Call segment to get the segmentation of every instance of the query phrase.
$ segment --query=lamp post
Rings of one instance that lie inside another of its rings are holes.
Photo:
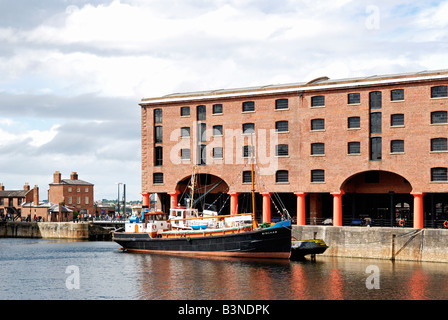
[[[117,202],[117,212],[119,215],[120,207],[120,185],[124,183],[119,182],[115,184],[119,185],[118,186]]]

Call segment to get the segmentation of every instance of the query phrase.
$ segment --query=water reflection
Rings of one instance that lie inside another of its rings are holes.
[[[140,273],[138,299],[164,299],[175,300],[179,299],[232,300],[305,300],[374,299],[378,300],[431,299],[448,299],[447,283],[448,275],[446,264],[428,264],[422,265],[417,263],[395,262],[377,260],[347,259],[320,257],[314,262],[308,260],[299,262],[263,260],[247,260],[208,258],[197,258],[159,255],[140,255],[138,270],[145,270]],[[366,269],[369,265],[377,265],[379,272],[379,289],[369,289],[366,285],[367,276]]]

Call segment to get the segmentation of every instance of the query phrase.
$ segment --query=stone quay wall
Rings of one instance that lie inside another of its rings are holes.
[[[315,226],[308,225],[306,226],[293,226],[293,231],[292,235],[299,240],[320,239],[324,240],[329,247],[324,253],[325,256],[345,257],[399,260],[434,262],[448,262],[448,229],[424,229],[402,228],[370,227],[349,227]]]

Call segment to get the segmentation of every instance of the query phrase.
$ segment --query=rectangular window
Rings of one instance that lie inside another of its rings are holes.
[[[448,181],[447,168],[443,167],[440,167],[436,168],[431,168],[431,181],[436,182],[446,182]]]
[[[163,184],[164,180],[163,177],[163,173],[153,173],[153,184]]]
[[[325,174],[324,170],[318,169],[316,170],[312,170],[311,173],[311,182],[325,182]]]
[[[431,112],[431,124],[442,124],[440,123],[446,124],[448,120],[447,119],[447,111],[434,111],[436,112]]]
[[[370,133],[381,133],[382,131],[382,122],[381,124],[382,117],[382,113],[380,112],[374,112],[370,114]]]
[[[349,117],[348,120],[348,128],[351,129],[359,129],[360,127],[360,117]]]
[[[243,102],[242,111],[244,112],[248,112],[255,111],[255,106],[254,101],[245,101],[247,102]]]
[[[352,93],[348,94],[348,104],[359,104],[360,102],[360,93]]]
[[[181,130],[181,137],[184,138],[190,138],[190,127],[182,127]]]
[[[181,107],[181,116],[190,116],[190,107],[188,106],[184,106],[186,107]]]
[[[162,166],[163,164],[163,148],[159,146],[157,147],[155,147],[154,164],[156,166]]]
[[[382,107],[382,94],[380,91],[376,91],[374,92],[370,92],[369,95],[369,105],[370,109],[381,109]]]
[[[68,199],[68,204],[73,204],[73,201],[71,196],[69,196]]]
[[[221,104],[214,104],[213,107],[213,114],[222,114],[223,112],[223,105]]]
[[[162,126],[155,126],[155,143],[162,143],[163,139],[163,131]]]
[[[312,119],[311,122],[311,130],[324,130],[325,128],[325,120],[323,119]]]
[[[213,135],[216,136],[222,136],[223,134],[223,129],[222,125],[215,125],[217,126],[213,126]]]
[[[154,109],[154,123],[162,123],[162,109]]]
[[[247,158],[251,157],[251,146],[243,146],[243,158]]]
[[[311,107],[320,107],[325,106],[325,96],[313,96],[315,97],[311,97]]]
[[[370,139],[370,160],[377,161],[382,159],[382,138],[380,137],[374,137]]]
[[[391,101],[403,101],[404,99],[404,89],[396,89],[391,91]]]
[[[360,154],[360,142],[349,142],[348,145],[348,154]]]
[[[89,197],[85,197],[85,204],[88,205],[89,203]]]
[[[431,151],[448,151],[447,138],[433,138],[435,139],[431,139]]]
[[[277,110],[284,109],[288,109],[289,107],[288,103],[288,99],[279,99],[275,101],[275,109]]]
[[[280,145],[276,145],[276,156],[287,156],[289,155],[289,151],[288,144],[278,144]]]
[[[288,121],[277,121],[275,125],[276,131],[277,132],[288,132],[289,130],[288,125]]]
[[[77,204],[80,205],[81,203],[81,197],[77,197]]]
[[[198,155],[198,165],[206,165],[206,145],[202,144],[200,144],[198,150],[199,154]]]
[[[391,117],[391,126],[404,126],[404,114],[392,114]]]
[[[255,133],[254,124],[255,123],[246,123],[244,124],[243,125],[243,134],[251,134]]]
[[[312,143],[311,146],[311,155],[324,155],[325,153],[325,144],[323,143]]]
[[[390,152],[393,153],[403,153],[404,151],[404,140],[392,140],[391,143],[391,148]]]
[[[436,86],[431,88],[431,98],[436,98],[447,97],[448,95],[448,93],[447,86]]]
[[[222,159],[223,157],[223,148],[221,147],[217,147],[213,148],[213,158],[218,159]]]
[[[252,172],[250,171],[243,171],[242,182],[245,183],[251,183],[252,181]]]
[[[198,128],[198,141],[202,142],[206,142],[207,137],[206,136],[206,123],[199,123],[197,124]]]
[[[276,183],[288,183],[289,181],[289,172],[286,170],[278,170],[276,173]]]
[[[185,149],[181,149],[181,159],[184,160],[190,160],[190,149],[186,148]]]
[[[201,105],[197,106],[197,119],[198,121],[202,121],[206,120],[206,106],[204,105]]]

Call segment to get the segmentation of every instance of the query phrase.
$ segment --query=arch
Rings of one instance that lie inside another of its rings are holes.
[[[400,193],[411,193],[413,187],[407,179],[400,174],[384,170],[368,170],[359,172],[352,175],[343,181],[339,189],[347,193],[349,192],[366,193],[387,193],[391,192]]]
[[[207,173],[197,173],[195,176],[195,192],[193,200],[199,207],[203,207],[205,203],[210,204],[214,202],[223,194],[227,193],[229,189],[229,186],[225,180],[218,176],[213,174]],[[187,199],[190,199],[191,191],[192,175],[188,175],[181,179],[177,182],[175,190],[179,193],[179,201],[182,205],[186,205]],[[224,199],[220,199],[219,201],[226,200]]]

